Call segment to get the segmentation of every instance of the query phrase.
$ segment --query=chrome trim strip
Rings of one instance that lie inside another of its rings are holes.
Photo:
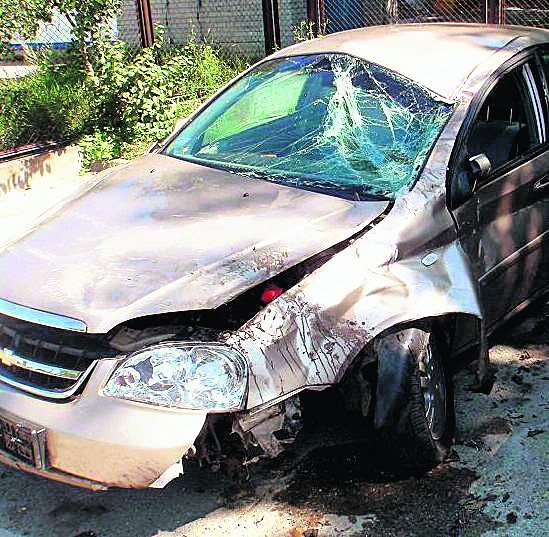
[[[82,374],[78,380],[70,389],[62,391],[60,390],[48,390],[24,383],[3,375],[0,372],[0,381],[11,386],[41,397],[53,399],[65,399],[71,397],[83,384],[90,375],[98,360],[94,360],[90,365]]]
[[[547,174],[535,182],[534,187],[534,191],[538,191],[543,189],[549,186],[549,174]]]
[[[39,310],[23,306],[0,298],[0,313],[10,317],[25,321],[50,327],[80,332],[87,332],[87,325],[82,321],[68,317]]]
[[[528,243],[522,246],[518,249],[491,268],[479,278],[479,283],[486,285],[490,280],[504,272],[513,265],[543,246],[542,243],[549,239],[549,229],[547,229]]]
[[[6,367],[10,367],[14,366],[18,368],[46,375],[69,380],[78,380],[84,371],[63,368],[48,364],[36,362],[21,356],[9,349],[5,348],[0,351],[0,363]]]

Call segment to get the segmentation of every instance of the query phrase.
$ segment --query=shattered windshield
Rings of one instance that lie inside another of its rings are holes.
[[[200,113],[168,146],[166,153],[171,156],[292,186],[360,200],[375,198],[393,199],[411,188],[437,136],[452,110],[450,105],[436,100],[428,91],[395,73],[351,56],[340,54],[320,54],[272,60],[263,63],[243,77]]]

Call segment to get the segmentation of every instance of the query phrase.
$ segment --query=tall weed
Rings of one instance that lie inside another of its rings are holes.
[[[84,75],[76,67],[55,65],[43,60],[38,66],[35,73],[15,80],[1,81],[0,86],[0,148],[9,148],[26,144],[51,140],[60,141],[75,139],[92,128],[95,122],[95,112],[90,88]]]

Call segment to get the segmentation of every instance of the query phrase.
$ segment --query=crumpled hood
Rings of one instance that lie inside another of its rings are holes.
[[[354,202],[216,170],[161,155],[150,155],[109,174],[90,190],[73,199],[0,253],[0,297],[18,304],[84,321],[90,332],[106,332],[121,322],[140,316],[167,312],[215,308],[255,285],[353,235],[387,209],[388,202]]]

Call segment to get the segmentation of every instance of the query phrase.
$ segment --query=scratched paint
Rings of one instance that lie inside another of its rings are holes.
[[[97,183],[44,216],[0,253],[0,273],[10,275],[2,280],[0,296],[19,304],[83,320],[91,333],[102,334],[133,318],[161,313],[216,308],[284,271],[342,242],[348,245],[225,338],[247,359],[250,371],[246,408],[254,411],[286,400],[300,390],[328,386],[338,381],[356,356],[375,337],[403,322],[458,312],[483,320],[477,294],[475,266],[462,250],[446,202],[446,176],[450,155],[472,99],[498,68],[520,50],[547,40],[541,30],[524,30],[528,35],[516,35],[517,29],[503,29],[495,42],[493,29],[478,29],[478,40],[461,38],[471,29],[453,25],[424,29],[417,43],[401,39],[401,47],[386,47],[400,29],[365,30],[304,44],[279,52],[276,56],[337,53],[353,55],[407,75],[454,107],[416,181],[408,184],[393,201],[364,201],[307,191],[174,159],[165,155],[151,155],[99,177]],[[101,387],[115,366],[115,360],[100,360],[79,400],[72,405],[53,404],[1,386],[1,408],[47,427],[48,449],[66,480],[75,476],[118,486],[146,486],[192,447],[206,419],[205,413],[191,414],[113,402],[100,395]],[[440,49],[457,60],[440,62],[440,73],[425,62],[425,43],[440,43]],[[82,448],[100,456],[81,459]],[[427,253],[437,256],[434,263],[422,263]],[[136,426],[120,429],[121,418]],[[130,434],[134,449],[126,449]],[[412,47],[405,55],[402,44]],[[380,33],[390,32],[388,42]]]

